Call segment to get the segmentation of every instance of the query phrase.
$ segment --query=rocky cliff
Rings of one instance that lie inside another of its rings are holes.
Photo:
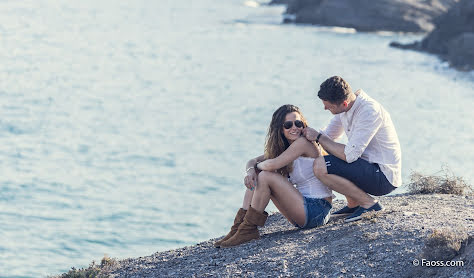
[[[441,194],[411,195],[404,195],[381,197],[380,201],[385,207],[385,212],[368,215],[358,222],[345,223],[342,218],[331,218],[327,225],[313,229],[301,230],[290,225],[287,220],[278,213],[271,215],[261,230],[261,239],[231,248],[216,248],[212,245],[216,238],[195,245],[157,253],[143,257],[120,260],[104,259],[100,267],[96,267],[95,277],[283,277],[428,277],[470,277],[474,271],[474,200],[472,195],[464,196]],[[336,210],[342,206],[344,202],[336,201],[334,205]],[[432,266],[442,263],[456,265],[448,267]],[[61,277],[79,277],[71,275],[65,274]]]

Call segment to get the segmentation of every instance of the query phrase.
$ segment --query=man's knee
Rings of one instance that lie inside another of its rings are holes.
[[[314,175],[318,178],[320,178],[325,175],[328,174],[325,160],[323,156],[319,156],[321,157],[316,158],[313,164],[313,169]]]

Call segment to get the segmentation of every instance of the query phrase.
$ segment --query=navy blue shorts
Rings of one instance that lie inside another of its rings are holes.
[[[328,174],[333,174],[348,179],[365,192],[372,195],[379,196],[386,195],[396,189],[387,179],[381,170],[378,164],[369,162],[360,158],[350,164],[332,155],[328,155],[323,157],[325,158]]]

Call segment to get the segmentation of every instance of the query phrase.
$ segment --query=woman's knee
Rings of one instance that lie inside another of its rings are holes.
[[[270,181],[273,173],[274,175],[274,173],[267,171],[261,171],[258,175],[258,181],[259,185],[261,183],[265,183],[269,181],[269,179]]]
[[[328,174],[325,160],[323,156],[320,156],[314,160],[313,166],[313,170],[314,174],[317,178],[320,178],[325,175]]]

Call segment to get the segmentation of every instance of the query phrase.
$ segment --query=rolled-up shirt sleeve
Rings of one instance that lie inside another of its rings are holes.
[[[320,131],[320,132],[329,137],[333,140],[335,140],[342,136],[344,129],[340,118],[339,115],[337,115],[333,117],[328,125]]]
[[[362,113],[358,118],[357,122],[353,123],[352,128],[353,131],[344,149],[345,156],[348,163],[352,163],[362,156],[363,153],[381,126],[383,122],[382,114],[378,111],[374,109],[370,109],[362,112]]]

